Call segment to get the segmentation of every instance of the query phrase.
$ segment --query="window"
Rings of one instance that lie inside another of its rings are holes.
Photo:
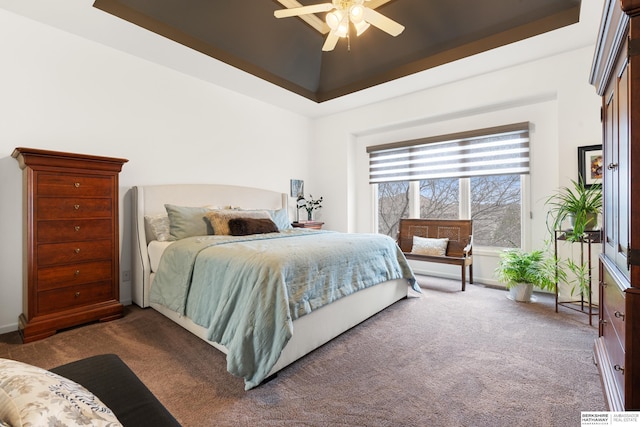
[[[370,153],[370,182],[377,185],[378,203],[378,232],[396,237],[400,219],[409,217],[432,218],[470,218],[474,220],[474,243],[479,246],[502,247],[520,247],[522,224],[522,175],[529,171],[528,143],[528,124],[522,123],[504,127],[481,130],[476,133],[457,134],[426,140],[411,141],[367,148]]]
[[[459,179],[445,178],[440,179],[419,180],[420,198],[419,204],[420,208],[420,218],[428,218],[455,219],[459,218],[459,196],[460,190]]]
[[[401,182],[389,182],[378,184],[377,192],[378,196],[378,232],[395,238],[397,236],[400,218],[409,218],[409,205],[410,201],[409,192],[409,181]]]
[[[474,223],[474,244],[480,246],[505,247],[521,247],[521,182],[520,175],[498,175],[496,176],[486,176],[470,178],[470,216]]]

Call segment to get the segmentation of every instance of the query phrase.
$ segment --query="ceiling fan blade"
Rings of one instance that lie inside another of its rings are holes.
[[[330,51],[334,49],[339,39],[339,35],[338,37],[332,30],[328,35],[322,48],[323,51]]]
[[[281,18],[311,14],[323,12],[326,12],[334,8],[333,3],[323,3],[319,4],[299,7],[295,8],[281,9],[274,11],[274,16],[277,18]]]
[[[364,14],[364,20],[393,36],[397,36],[402,33],[405,28],[404,26],[374,10],[367,7],[365,7]]]

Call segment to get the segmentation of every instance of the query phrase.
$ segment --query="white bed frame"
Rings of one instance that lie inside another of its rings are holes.
[[[188,318],[148,300],[153,277],[150,267],[150,261],[147,249],[149,241],[144,219],[145,215],[165,213],[164,203],[185,206],[237,206],[247,209],[280,209],[288,206],[288,194],[247,187],[210,184],[176,184],[172,185],[138,186],[132,188],[133,208],[134,255],[133,266],[133,287],[132,292],[133,302],[141,307],[151,307],[226,354],[227,350],[223,345],[206,340],[206,329],[194,323]],[[334,302],[298,319],[293,322],[294,333],[270,373],[270,376],[286,366],[397,301],[408,296],[408,285],[406,279],[397,279],[368,288]]]

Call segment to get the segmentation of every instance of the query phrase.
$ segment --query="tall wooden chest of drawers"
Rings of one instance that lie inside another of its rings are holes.
[[[595,358],[601,377],[605,398],[610,411],[640,411],[640,199],[637,195],[640,190],[640,0],[605,0],[600,30],[590,78],[602,100],[603,148],[604,161],[603,176],[603,252],[600,257],[600,288],[599,335],[595,345]]]
[[[23,171],[23,235],[23,311],[19,319],[19,330],[25,343],[55,334],[58,330],[97,320],[106,321],[122,317],[123,307],[119,300],[119,238],[118,175],[127,159],[111,158],[17,147],[12,154]]]

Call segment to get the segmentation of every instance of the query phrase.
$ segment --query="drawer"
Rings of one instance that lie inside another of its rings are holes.
[[[38,243],[49,243],[68,242],[88,240],[108,239],[113,237],[113,224],[111,219],[98,219],[94,220],[46,220],[37,222],[37,239]]]
[[[46,266],[58,264],[75,263],[85,261],[111,259],[113,246],[112,245],[112,240],[108,240],[90,241],[44,244],[38,246],[37,251],[37,262],[39,266]]]
[[[603,282],[607,285],[603,287],[602,297],[604,298],[600,305],[607,311],[609,317],[608,321],[610,325],[612,325],[622,342],[624,342],[625,336],[625,306],[624,293],[609,274],[605,268],[604,270],[604,278]]]
[[[37,186],[36,193],[40,196],[79,196],[92,197],[112,197],[114,190],[114,178],[110,176],[97,176],[77,174],[51,173],[39,172],[37,176]]]
[[[69,287],[81,284],[112,279],[112,263],[110,259],[106,261],[99,261],[65,265],[63,266],[39,268],[37,272],[38,290],[44,290],[56,288]]]
[[[62,310],[69,309],[80,306],[92,304],[114,299],[113,286],[111,281],[99,282],[53,290],[38,292],[37,299],[37,311],[39,315],[50,313],[58,312]]]
[[[37,211],[36,216],[39,220],[54,219],[77,218],[110,218],[113,212],[112,207],[112,200],[104,198],[64,198],[38,197],[36,207]]]
[[[624,368],[625,364],[625,350],[619,336],[617,335],[616,330],[608,323],[602,328],[603,332],[602,336],[605,342],[605,346],[609,357],[609,362],[611,363],[610,370],[616,382],[616,386],[620,392],[620,395],[624,395],[624,375],[622,370],[615,367]],[[604,320],[611,321],[611,316],[605,309],[603,316]]]

